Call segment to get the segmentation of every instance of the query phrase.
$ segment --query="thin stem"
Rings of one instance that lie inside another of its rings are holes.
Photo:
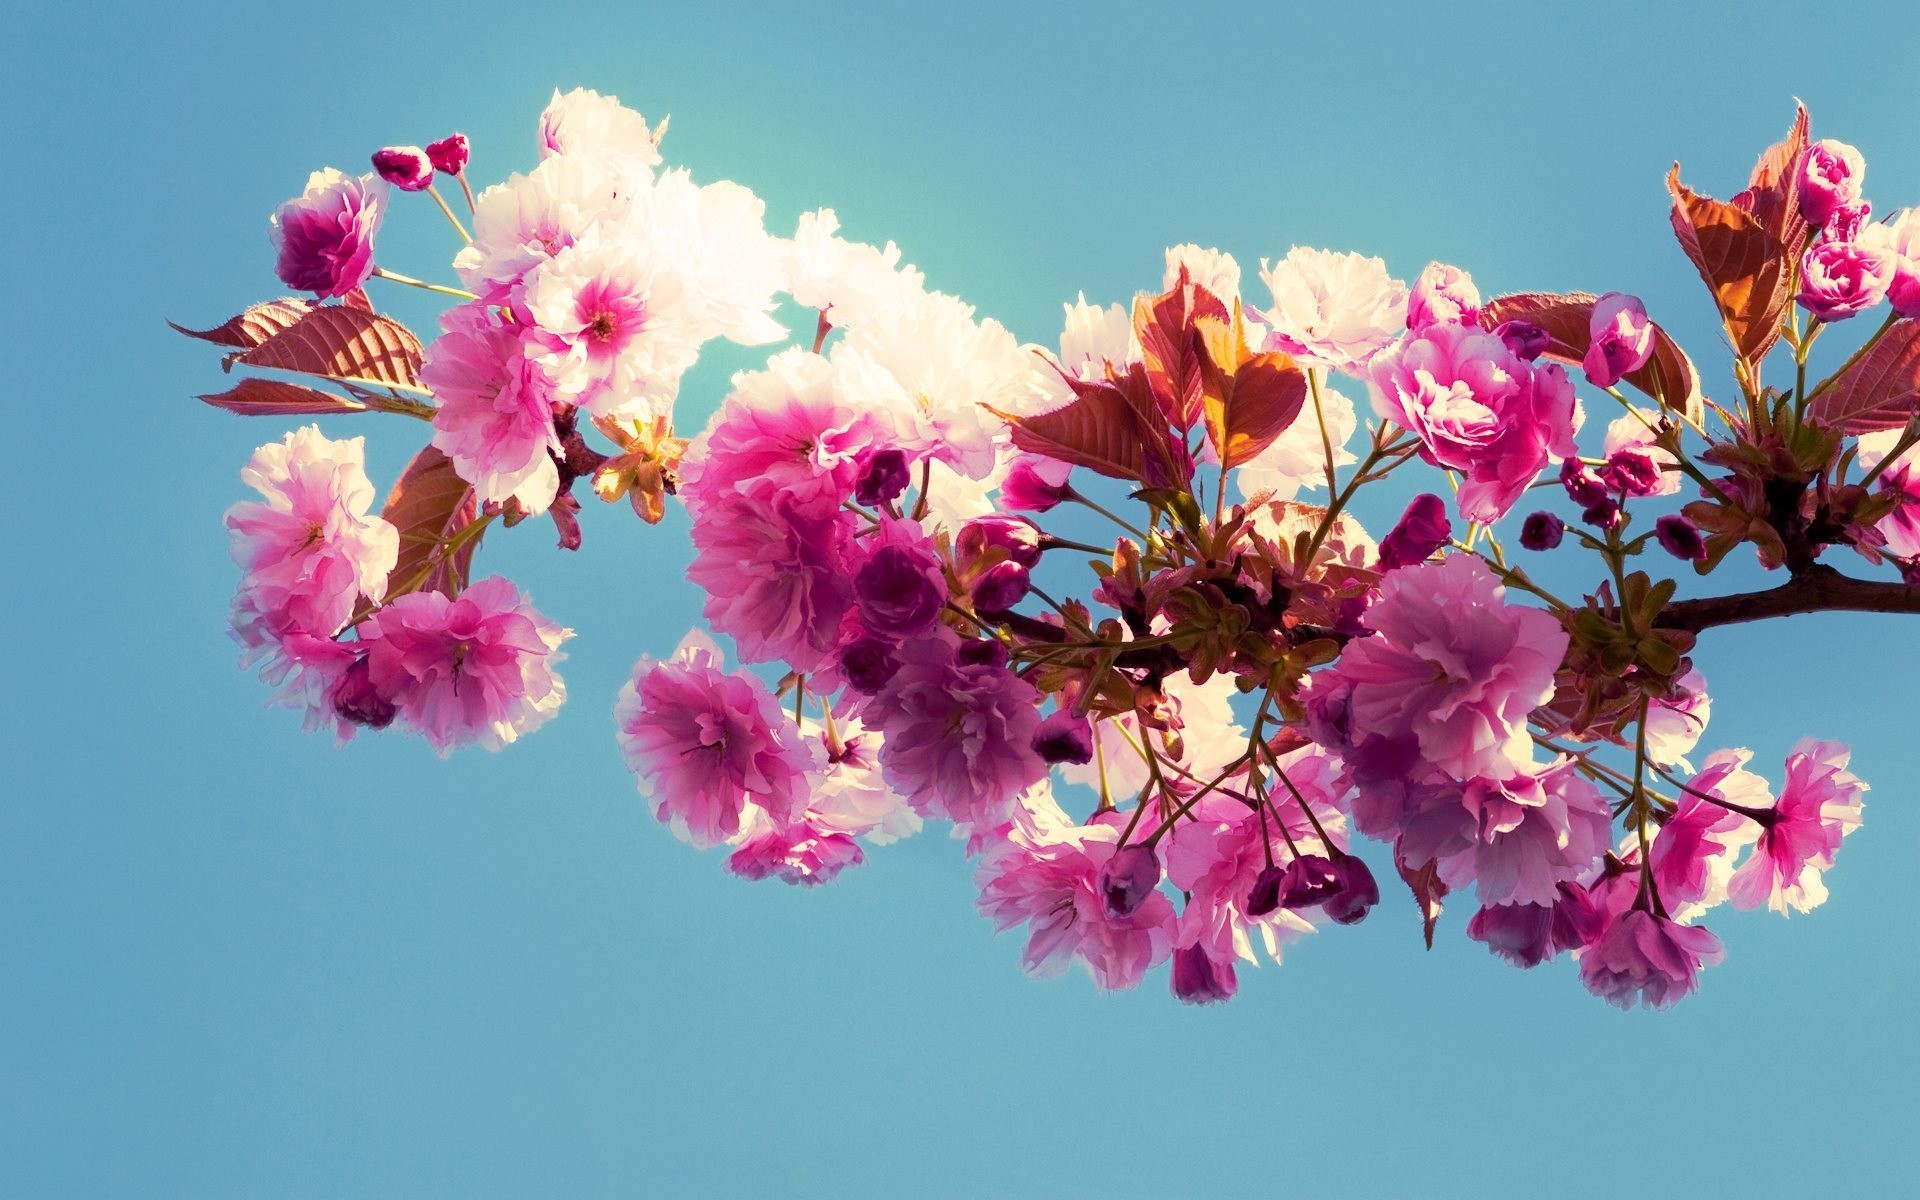
[[[381,268],[376,266],[372,272],[373,276],[394,282],[465,300],[474,300],[479,299],[475,294],[462,290],[428,282]]]
[[[436,188],[430,183],[426,190],[458,233],[464,243],[471,244],[472,239],[465,228]]]

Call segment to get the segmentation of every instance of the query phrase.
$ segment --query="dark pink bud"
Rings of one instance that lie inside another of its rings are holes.
[[[1545,329],[1531,322],[1516,319],[1500,323],[1493,332],[1515,356],[1530,362],[1536,360],[1551,345],[1551,338]]]
[[[1610,491],[1631,496],[1646,496],[1658,491],[1662,482],[1662,473],[1659,465],[1645,451],[1632,448],[1622,448],[1609,457],[1599,473],[1600,479]]]
[[[1042,720],[1031,738],[1032,749],[1045,761],[1051,764],[1063,763],[1084,764],[1091,762],[1094,754],[1094,745],[1089,720],[1085,717],[1062,708]]]
[[[1563,461],[1559,475],[1560,482],[1570,498],[1574,503],[1586,508],[1610,499],[1609,490],[1601,479],[1576,458],[1570,457]]]
[[[1001,498],[1007,508],[1044,513],[1077,494],[1067,481],[1072,466],[1054,460],[1026,457],[1016,462],[1001,485]]]
[[[861,692],[878,693],[899,669],[891,645],[879,639],[864,636],[840,650],[839,657],[842,673],[850,687]]]
[[[1281,892],[1286,873],[1285,868],[1269,865],[1259,872],[1249,894],[1245,910],[1247,916],[1256,918],[1266,916],[1280,907]]]
[[[998,550],[1009,560],[1029,569],[1039,563],[1045,536],[1029,519],[1003,514],[992,514],[968,522],[961,530],[956,541],[956,549],[962,562],[969,564],[980,559],[988,549]]]
[[[1558,885],[1559,896],[1553,908],[1551,931],[1553,953],[1583,948],[1598,940],[1605,931],[1608,921],[1607,911],[1580,884],[1563,882]]]
[[[1152,849],[1144,845],[1120,847],[1098,872],[1097,885],[1109,916],[1124,917],[1136,911],[1154,891],[1161,879],[1161,866]]]
[[[1481,907],[1468,922],[1467,933],[1470,938],[1482,942],[1496,955],[1517,967],[1531,968],[1553,957],[1551,934],[1553,911],[1550,906],[1522,903]]]
[[[1352,855],[1343,855],[1333,866],[1338,891],[1323,902],[1323,912],[1335,923],[1349,925],[1359,923],[1380,899],[1377,883],[1364,861]]]
[[[1707,557],[1706,546],[1697,527],[1685,517],[1677,514],[1661,516],[1656,522],[1655,529],[1656,537],[1662,548],[1675,557],[1690,562],[1699,561]]]
[[[860,568],[855,577],[855,593],[860,616],[869,631],[900,640],[923,632],[935,622],[948,594],[936,560],[903,546],[883,546]]]
[[[432,183],[434,167],[426,152],[412,145],[381,148],[372,155],[372,165],[383,180],[405,191],[422,191]]]
[[[1537,511],[1527,516],[1523,521],[1519,539],[1522,547],[1531,551],[1546,551],[1557,547],[1563,539],[1565,528],[1564,522],[1555,514],[1544,511]]]
[[[368,657],[363,654],[351,664],[334,686],[331,698],[334,709],[338,716],[357,725],[375,729],[384,729],[395,719],[397,709],[393,702],[381,695],[372,682]]]
[[[1380,543],[1380,568],[1383,572],[1424,561],[1448,542],[1452,534],[1451,522],[1447,515],[1445,502],[1435,494],[1422,494],[1415,497],[1405,510],[1399,522]]]
[[[1237,976],[1233,963],[1215,964],[1202,946],[1197,944],[1174,951],[1172,963],[1172,989],[1177,999],[1190,1004],[1209,1004],[1231,999],[1237,991]]]
[[[971,592],[974,608],[980,613],[998,613],[1010,611],[1024,599],[1030,588],[1028,569],[1017,562],[1003,561],[989,568],[975,580]]]
[[[893,501],[907,489],[911,480],[911,474],[905,453],[898,449],[882,449],[869,452],[860,465],[861,473],[855,485],[854,498],[857,503],[872,507]]]
[[[1583,522],[1604,530],[1619,528],[1622,518],[1622,510],[1621,505],[1609,497],[1587,507],[1582,514]]]
[[[462,173],[469,160],[469,143],[465,134],[456,132],[444,139],[429,144],[424,150],[435,169],[446,174],[457,176]]]
[[[963,665],[996,669],[1004,668],[1009,660],[1008,652],[1002,643],[994,639],[974,639],[963,642],[956,652],[956,659]]]
[[[1307,908],[1324,902],[1339,891],[1340,883],[1335,864],[1324,856],[1310,854],[1297,857],[1284,868],[1279,887],[1279,906],[1292,910]]]

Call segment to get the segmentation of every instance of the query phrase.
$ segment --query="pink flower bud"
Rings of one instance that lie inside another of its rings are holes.
[[[1517,319],[1502,322],[1493,330],[1494,334],[1517,357],[1530,362],[1539,358],[1551,344],[1551,337],[1545,329],[1531,322]]]
[[[1864,160],[1859,151],[1850,145],[1827,138],[1814,144],[1806,152],[1802,167],[1800,205],[1802,213],[1811,224],[1822,227],[1837,210],[1860,199],[1865,169]]]
[[[1521,547],[1531,551],[1546,551],[1557,547],[1563,539],[1565,528],[1564,522],[1555,514],[1545,511],[1536,511],[1526,517],[1522,524],[1520,539]]]
[[[1599,473],[1602,481],[1610,491],[1631,496],[1648,496],[1659,492],[1663,482],[1663,474],[1660,467],[1644,449],[1628,447],[1615,451],[1609,458]]]
[[[1570,499],[1583,507],[1590,507],[1610,499],[1606,484],[1599,477],[1576,458],[1568,457],[1562,464],[1559,475],[1560,481]]]
[[[1231,961],[1216,964],[1200,944],[1175,950],[1172,961],[1172,991],[1183,1002],[1193,1004],[1209,1004],[1231,999],[1237,991],[1237,974]]]
[[[1590,344],[1583,361],[1583,369],[1589,381],[1599,387],[1612,388],[1621,378],[1645,365],[1653,353],[1654,343],[1653,327],[1640,300],[1622,293],[1608,293],[1595,302],[1590,319]]]
[[[1031,521],[1021,517],[1002,514],[991,514],[968,522],[961,530],[956,540],[956,550],[962,563],[970,565],[991,549],[1000,551],[1009,560],[1029,569],[1040,560],[1044,535]]]
[[[425,151],[435,169],[445,174],[457,176],[462,173],[469,160],[469,143],[465,134],[456,132],[446,138],[428,145]]]
[[[974,609],[983,613],[1000,613],[1010,611],[1026,597],[1031,587],[1027,568],[1014,561],[1002,561],[992,566],[974,581],[971,592]]]
[[[1045,761],[1052,764],[1067,763],[1083,765],[1092,761],[1094,754],[1094,745],[1088,719],[1062,708],[1042,720],[1031,738],[1031,748]]]
[[[1286,876],[1286,869],[1279,866],[1267,866],[1260,871],[1246,901],[1245,910],[1247,916],[1256,918],[1266,916],[1280,907],[1281,892]]]
[[[1323,911],[1330,920],[1343,925],[1358,924],[1379,901],[1379,889],[1371,871],[1361,859],[1349,854],[1341,857],[1333,866],[1338,891],[1323,902]]]
[[[383,729],[392,723],[397,713],[396,705],[388,698],[382,695],[373,684],[367,656],[357,658],[343,673],[333,689],[331,699],[337,716],[354,724],[374,729]]]
[[[1662,548],[1675,557],[1688,562],[1699,561],[1707,557],[1706,546],[1697,527],[1685,517],[1677,514],[1661,516],[1656,522],[1656,537]]]
[[[1380,542],[1379,566],[1382,572],[1424,561],[1448,542],[1452,533],[1451,522],[1447,515],[1445,502],[1435,494],[1420,494],[1409,504],[1399,522]]]
[[[1144,845],[1133,845],[1119,848],[1100,869],[1097,880],[1098,889],[1103,898],[1107,915],[1115,917],[1125,917],[1136,911],[1154,891],[1161,879],[1162,868],[1152,849]]]
[[[426,189],[432,182],[435,168],[425,151],[413,146],[395,146],[378,149],[372,156],[372,164],[380,177],[401,190],[412,192]]]
[[[1309,854],[1297,857],[1284,868],[1279,887],[1279,906],[1292,910],[1307,908],[1326,901],[1340,890],[1340,883],[1335,864],[1324,856]]]
[[[1837,242],[1854,242],[1867,223],[1872,210],[1872,204],[1864,199],[1854,204],[1843,206],[1835,211],[1823,232],[1823,240]]]
[[[1067,481],[1072,465],[1034,456],[1025,456],[1017,461],[1001,485],[1001,499],[1008,508],[1044,513],[1076,494]]]
[[[1480,295],[1467,272],[1452,266],[1435,262],[1428,265],[1414,284],[1409,295],[1406,324],[1410,330],[1419,330],[1435,324],[1477,324],[1479,317]]]
[[[840,651],[839,660],[843,676],[852,689],[870,694],[879,692],[898,670],[898,664],[888,643],[876,638],[865,637],[856,640]]]
[[[910,482],[910,469],[904,452],[898,449],[889,448],[869,452],[860,465],[861,473],[855,485],[854,498],[858,504],[873,507],[892,501],[904,493]]]
[[[1831,322],[1848,318],[1876,305],[1885,298],[1894,279],[1895,258],[1884,251],[1855,242],[1822,242],[1809,250],[1803,261],[1801,289],[1797,298],[1802,307],[1822,321]]]

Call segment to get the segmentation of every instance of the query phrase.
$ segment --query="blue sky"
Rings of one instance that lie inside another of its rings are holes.
[[[283,430],[195,405],[221,379],[212,350],[169,334],[161,319],[213,322],[274,293],[265,216],[321,164],[357,169],[373,147],[467,131],[482,181],[531,164],[533,121],[552,87],[593,86],[672,119],[671,161],[755,187],[777,227],[828,203],[853,237],[897,241],[929,277],[1035,341],[1055,338],[1063,299],[1118,300],[1156,282],[1165,244],[1220,244],[1250,265],[1295,243],[1378,253],[1404,278],[1435,257],[1468,267],[1485,290],[1631,290],[1695,352],[1712,392],[1730,389],[1704,292],[1667,232],[1661,174],[1678,157],[1695,187],[1726,196],[1804,98],[1817,132],[1859,145],[1881,206],[1920,203],[1920,101],[1910,83],[1920,29],[1904,4],[1849,5],[1849,17],[1786,6],[1278,5],[1199,11],[980,4],[912,13],[871,6],[465,6],[457,25],[398,5],[41,8],[17,18],[4,197],[17,280],[6,296],[16,497],[0,543],[0,603],[13,638],[0,721],[0,1194],[11,1196],[760,1196],[1610,1195],[1638,1180],[1661,1193],[1888,1195],[1911,1174],[1916,1084],[1915,737],[1905,690],[1918,643],[1897,620],[1814,616],[1715,633],[1697,655],[1716,691],[1711,745],[1750,745],[1770,771],[1802,733],[1849,739],[1873,791],[1822,908],[1802,919],[1730,914],[1715,923],[1729,951],[1697,997],[1668,1014],[1619,1014],[1583,994],[1566,963],[1520,974],[1465,940],[1456,910],[1429,954],[1397,892],[1367,924],[1314,938],[1220,1009],[1183,1010],[1161,989],[1104,997],[1081,975],[1035,984],[977,914],[960,849],[937,834],[884,850],[830,889],[742,884],[653,825],[612,749],[608,707],[633,658],[666,652],[697,616],[681,519],[648,531],[617,511],[590,512],[584,553],[562,558],[536,525],[488,542],[482,565],[520,579],[546,612],[575,628],[563,717],[506,753],[437,759],[416,739],[310,739],[235,666],[223,622],[234,579],[220,522],[250,448]],[[425,203],[395,214],[381,249],[394,270],[441,277],[452,248]],[[719,354],[686,387],[682,424],[697,427],[747,356]],[[390,480],[416,431],[366,419],[328,432],[369,435],[374,477]],[[433,309],[384,293],[377,300],[416,320]]]

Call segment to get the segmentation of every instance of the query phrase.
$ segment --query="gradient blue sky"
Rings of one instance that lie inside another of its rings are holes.
[[[0,535],[0,603],[12,639],[0,711],[0,1187],[7,1197],[322,1196],[1342,1196],[1889,1195],[1912,1183],[1916,1032],[1914,634],[1898,621],[1820,616],[1715,634],[1697,656],[1715,686],[1713,744],[1748,744],[1770,771],[1802,732],[1850,739],[1874,791],[1824,907],[1806,918],[1726,915],[1727,961],[1675,1012],[1619,1014],[1583,994],[1566,963],[1520,974],[1465,940],[1455,911],[1429,954],[1398,892],[1363,926],[1313,939],[1219,1010],[1182,1009],[1161,988],[1102,997],[1081,974],[1035,984],[978,915],[959,847],[936,835],[884,850],[831,889],[742,884],[650,822],[611,746],[608,707],[634,656],[665,653],[697,616],[680,519],[649,532],[618,512],[590,512],[583,554],[561,558],[536,525],[488,543],[483,564],[522,580],[546,611],[575,628],[563,717],[507,753],[436,760],[418,740],[370,737],[337,752],[234,668],[223,619],[233,582],[220,521],[250,448],[282,431],[195,405],[220,379],[212,349],[170,335],[161,318],[213,322],[274,293],[265,216],[323,163],[357,169],[374,146],[467,131],[482,181],[531,164],[533,123],[552,86],[591,85],[672,120],[671,160],[757,188],[781,229],[804,207],[836,205],[851,236],[899,242],[930,277],[1033,340],[1056,337],[1062,299],[1118,299],[1157,281],[1162,246],[1195,239],[1254,261],[1297,243],[1371,251],[1407,278],[1433,257],[1468,266],[1485,289],[1631,290],[1695,350],[1713,392],[1729,389],[1704,293],[1667,234],[1661,174],[1678,157],[1696,186],[1725,196],[1804,97],[1821,135],[1859,144],[1881,205],[1920,203],[1920,27],[1910,6],[1612,5],[1246,5],[1217,9],[736,4],[691,8],[467,4],[456,24],[395,4],[35,6],[15,16],[5,174],[14,515]],[[381,255],[396,271],[441,276],[452,247],[422,202],[395,213]],[[745,355],[717,356],[687,386],[683,424],[698,426]],[[418,430],[366,419],[375,478],[392,478]],[[416,319],[432,309],[383,293],[376,299]]]

